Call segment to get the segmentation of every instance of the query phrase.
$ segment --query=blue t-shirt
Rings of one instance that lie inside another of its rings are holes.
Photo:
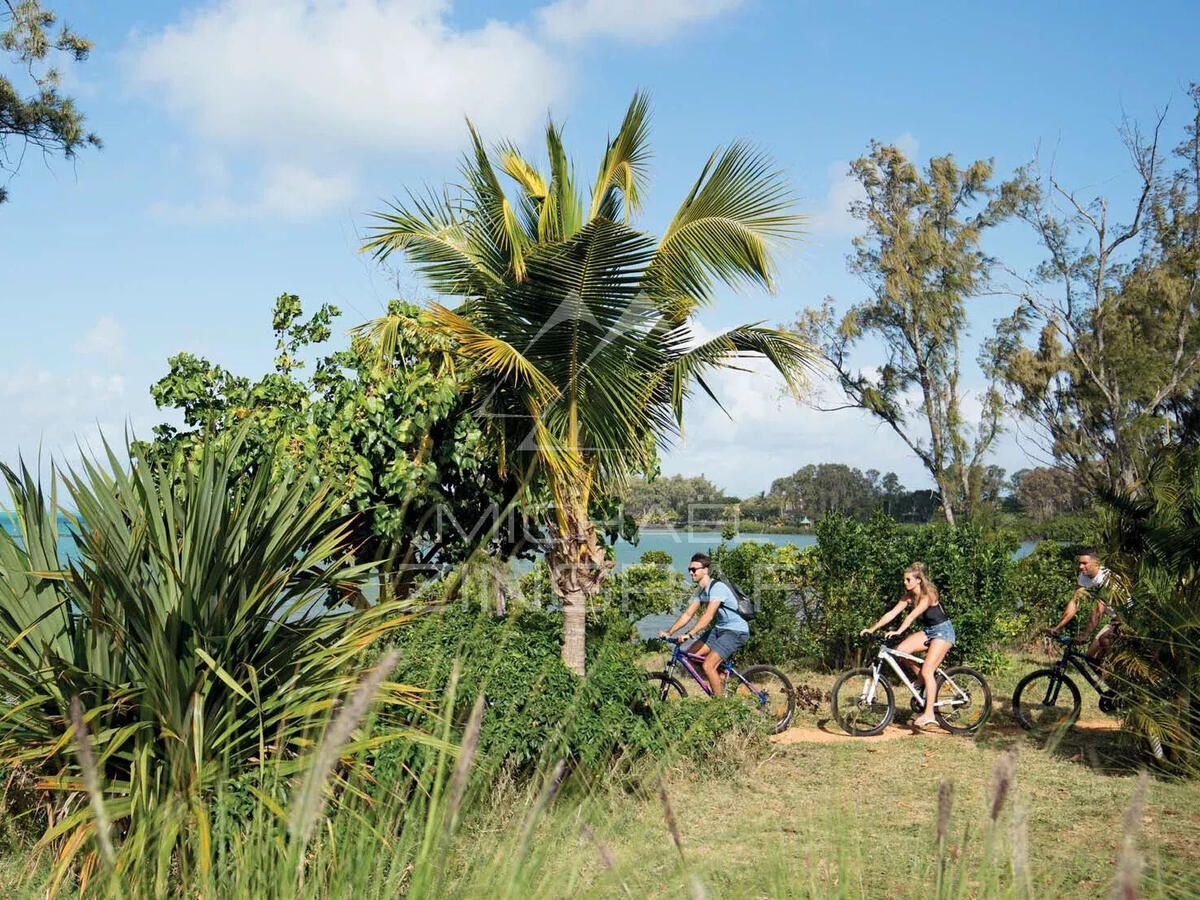
[[[697,592],[697,599],[703,604],[718,600],[722,603],[713,620],[714,627],[733,632],[748,634],[750,630],[747,622],[737,611],[737,600],[731,589],[725,583],[715,580],[711,580],[707,589],[702,589]]]

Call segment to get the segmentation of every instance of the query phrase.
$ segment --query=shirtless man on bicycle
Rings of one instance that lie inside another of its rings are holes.
[[[1102,659],[1109,649],[1117,627],[1116,610],[1112,591],[1120,589],[1113,574],[1101,564],[1098,552],[1094,549],[1088,548],[1079,553],[1077,561],[1078,571],[1077,587],[1067,604],[1061,620],[1047,632],[1056,638],[1065,626],[1076,617],[1080,604],[1087,597],[1092,597],[1094,602],[1089,618],[1078,643],[1089,643],[1087,655],[1097,660]],[[1107,611],[1108,617],[1103,626],[1096,630]]]

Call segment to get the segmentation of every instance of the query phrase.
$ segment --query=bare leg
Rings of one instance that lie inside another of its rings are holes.
[[[924,652],[926,646],[924,632],[918,631],[905,637],[895,648],[899,652],[916,655]],[[906,659],[898,660],[906,669],[913,679],[918,679],[920,671],[920,664]]]
[[[930,643],[921,670],[921,675],[924,682],[926,703],[924,713],[914,721],[914,725],[919,728],[934,722],[934,711],[936,699],[936,671],[952,645],[947,641],[935,637]]]
[[[1112,626],[1105,626],[1098,631],[1089,645],[1087,653],[1095,662],[1094,666],[1107,687],[1107,669],[1103,664],[1103,660],[1108,653],[1114,634]]]
[[[712,695],[714,698],[722,696],[722,680],[718,668],[721,664],[723,660],[720,654],[710,650],[705,656],[703,666],[704,673],[712,691]]]

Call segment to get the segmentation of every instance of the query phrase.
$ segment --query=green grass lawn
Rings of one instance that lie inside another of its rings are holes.
[[[611,777],[585,787],[569,779],[552,803],[539,787],[496,789],[434,856],[435,892],[416,890],[417,895],[453,898],[652,898],[1107,897],[1123,864],[1136,861],[1137,896],[1191,898],[1200,894],[1200,782],[1150,780],[1141,814],[1127,823],[1131,800],[1140,786],[1135,753],[1090,697],[1079,726],[1050,747],[1014,726],[1006,711],[1008,694],[1021,675],[1045,661],[1019,654],[1006,673],[990,678],[998,708],[984,730],[971,737],[897,731],[886,741],[842,737],[830,723],[827,699],[814,711],[801,709],[796,730],[771,743],[760,737],[724,738],[716,762],[675,759],[643,778],[615,768]],[[421,873],[418,830],[389,828],[387,815],[359,823],[356,813],[342,817],[314,856],[314,874],[299,897],[364,899],[405,895],[413,869]],[[285,885],[295,874],[279,869],[275,854],[252,855],[204,896],[256,898],[280,877]],[[0,897],[38,897],[44,890],[45,866],[24,873],[28,847],[10,842],[0,858]],[[793,671],[793,682],[826,693],[835,677],[828,673]],[[940,856],[938,851],[939,783],[953,785]],[[1015,775],[996,813],[995,778],[1007,765]],[[267,839],[286,844],[286,828],[267,817]]]
[[[1088,688],[1080,725],[1050,748],[1015,727],[1007,711],[1012,688],[1024,673],[1047,662],[1035,655],[1015,655],[1008,672],[989,678],[997,706],[990,723],[970,739],[932,732],[877,742],[838,738],[825,701],[815,714],[801,710],[796,721],[802,732],[820,726],[835,733],[818,742],[773,743],[755,753],[731,744],[726,767],[696,769],[682,760],[663,775],[663,786],[678,822],[682,851],[675,848],[659,797],[607,789],[580,801],[562,797],[539,830],[539,846],[555,848],[538,859],[532,893],[542,896],[727,897],[911,897],[936,895],[935,836],[940,780],[953,783],[942,896],[1093,897],[1107,895],[1115,879],[1125,835],[1125,816],[1138,781],[1134,754],[1112,719],[1099,713]],[[1134,841],[1143,864],[1139,896],[1195,897],[1200,891],[1200,784],[1152,779]],[[1015,780],[995,823],[990,815],[996,767],[1015,752]],[[793,682],[828,692],[834,674],[792,671]],[[504,833],[503,816],[466,839],[472,842]]]

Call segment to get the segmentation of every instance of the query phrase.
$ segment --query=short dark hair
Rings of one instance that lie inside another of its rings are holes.
[[[711,568],[711,558],[706,554],[697,552],[691,557],[691,562],[695,563],[697,562],[706,568]]]
[[[1094,547],[1086,546],[1079,549],[1077,556],[1088,556],[1099,561],[1101,558],[1099,551]]]

